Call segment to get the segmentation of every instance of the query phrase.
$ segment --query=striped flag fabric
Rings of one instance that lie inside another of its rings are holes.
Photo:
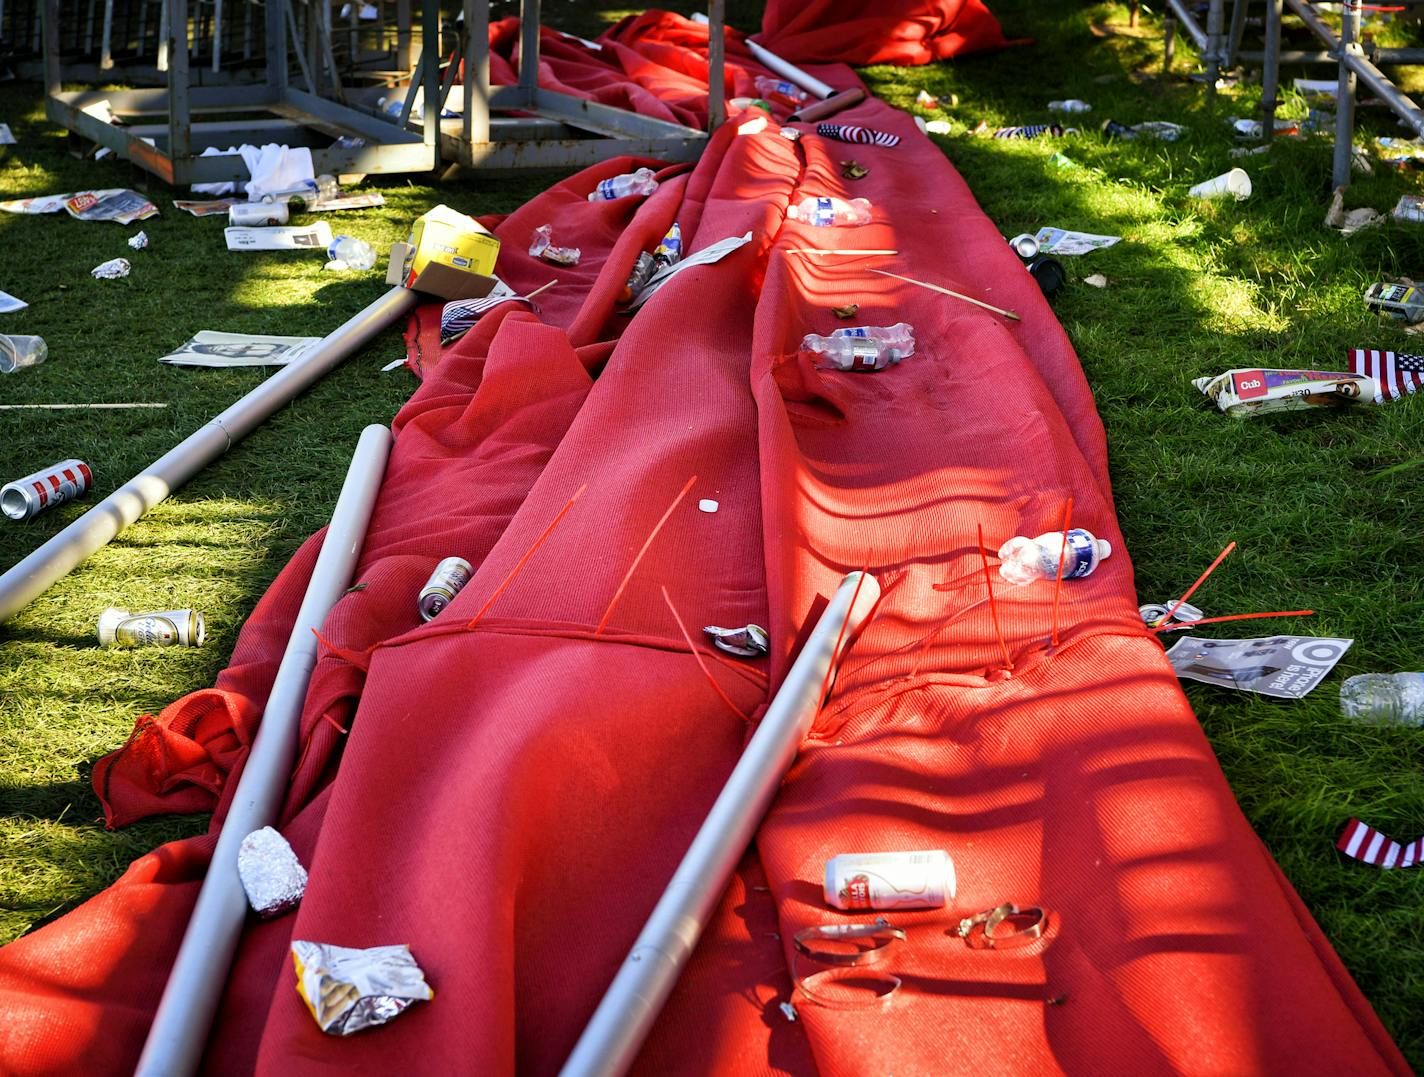
[[[1364,349],[1351,349],[1349,353],[1351,372],[1373,378],[1376,384],[1375,404],[1396,400],[1405,395],[1416,393],[1424,383],[1424,356],[1387,351]]]
[[[442,309],[440,331],[442,345],[448,343],[455,337],[472,328],[482,315],[501,303],[508,301],[520,301],[535,305],[524,297],[515,295],[507,288],[496,288],[495,292],[483,298],[448,301]]]
[[[1403,845],[1357,819],[1351,819],[1337,843],[1337,848],[1348,856],[1384,869],[1414,867],[1419,865],[1424,847],[1424,837]]]
[[[850,143],[869,144],[891,147],[898,145],[901,137],[890,133],[858,125],[819,123],[815,131],[820,136]]]

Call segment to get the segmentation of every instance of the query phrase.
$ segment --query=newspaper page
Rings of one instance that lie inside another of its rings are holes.
[[[1185,635],[1166,654],[1179,678],[1286,699],[1301,699],[1319,684],[1354,642],[1350,639],[1323,637],[1284,636],[1250,639],[1206,639]]]
[[[229,227],[225,229],[226,246],[228,250],[247,251],[300,250],[318,249],[324,252],[334,239],[330,226],[323,220],[311,225],[270,227]]]
[[[291,337],[202,331],[169,354],[159,358],[161,363],[180,366],[215,368],[269,366],[284,366],[308,354],[323,339],[319,337]]]
[[[1093,234],[1044,226],[1035,236],[1041,253],[1063,256],[1076,256],[1107,248],[1121,241],[1121,237]]]

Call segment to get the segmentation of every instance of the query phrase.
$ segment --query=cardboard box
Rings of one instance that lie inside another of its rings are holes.
[[[493,271],[500,243],[471,218],[441,205],[416,220],[407,243],[393,244],[387,278],[387,284],[400,285],[447,300],[482,298],[490,293],[497,284]]]

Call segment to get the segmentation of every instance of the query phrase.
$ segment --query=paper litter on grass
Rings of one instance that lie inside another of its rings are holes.
[[[1076,256],[1107,248],[1121,241],[1121,237],[1100,235],[1050,227],[1044,227],[1039,230],[1035,237],[1041,253],[1049,253],[1059,256]]]
[[[731,237],[718,241],[695,253],[686,256],[678,262],[655,273],[644,288],[629,306],[630,311],[637,309],[674,276],[686,269],[719,261],[727,255],[751,241],[752,233],[750,231],[739,237]]]
[[[158,361],[170,365],[216,368],[266,366],[282,366],[301,358],[310,352],[324,338],[316,337],[293,337],[202,331]]]
[[[319,249],[323,251],[333,242],[333,235],[329,224],[323,220],[311,225],[275,227],[229,227],[225,229],[226,246],[228,250],[249,251],[296,250]]]
[[[0,291],[0,313],[8,313],[20,310],[27,307],[28,303],[4,291]]]
[[[230,207],[237,204],[247,204],[248,200],[244,198],[232,198],[228,197],[209,200],[185,200],[175,199],[173,203],[176,208],[187,212],[196,217],[216,216],[218,215],[227,216]]]
[[[1350,372],[1286,370],[1258,368],[1246,369],[1237,368],[1214,376],[1194,379],[1193,384],[1216,404],[1221,411],[1233,418],[1246,418],[1266,413],[1298,410],[1315,407],[1342,407],[1373,401],[1378,393],[1378,383],[1373,378]]]
[[[155,216],[159,212],[156,206],[143,196],[131,190],[121,189],[105,189],[36,197],[0,202],[0,211],[27,215],[55,213],[63,209],[77,219],[88,221],[110,220],[125,224]]]
[[[335,198],[317,202],[306,207],[308,212],[323,212],[347,210],[380,206],[386,204],[383,195],[378,192],[358,193],[360,194],[341,195]]]
[[[8,125],[4,123],[0,123],[0,145],[16,145],[17,141],[13,135]]]
[[[1325,637],[1285,636],[1250,639],[1206,639],[1186,635],[1166,653],[1178,677],[1279,698],[1301,699],[1319,684],[1354,642],[1350,639]]]

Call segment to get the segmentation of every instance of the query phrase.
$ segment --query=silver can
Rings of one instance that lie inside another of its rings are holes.
[[[231,226],[257,226],[284,225],[289,222],[289,210],[286,202],[256,203],[234,203],[229,209],[229,220]]]
[[[11,519],[22,522],[49,508],[77,498],[93,485],[93,477],[88,465],[78,459],[70,459],[11,482],[0,488],[0,510]]]
[[[473,571],[470,563],[459,557],[452,556],[442,560],[419,594],[418,607],[422,620],[428,622],[440,613],[469,581]]]
[[[943,908],[955,895],[957,887],[954,864],[948,853],[942,850],[840,854],[826,863],[823,893],[827,904],[846,911],[928,908]]]
[[[126,609],[113,607],[103,610],[98,621],[98,639],[101,646],[107,648],[125,648],[145,646],[168,646],[201,647],[205,640],[205,622],[203,614],[191,609],[184,609],[133,613]]]

